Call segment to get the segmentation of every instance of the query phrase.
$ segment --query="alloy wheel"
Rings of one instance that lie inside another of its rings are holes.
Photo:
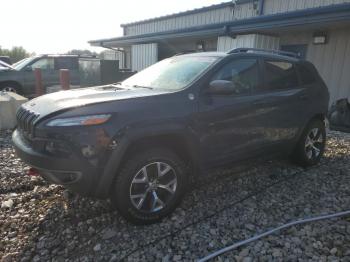
[[[311,160],[316,159],[320,154],[323,146],[324,140],[323,134],[319,128],[314,128],[312,129],[311,129],[306,138],[305,145],[305,152],[308,159]]]
[[[137,172],[132,181],[130,187],[130,198],[131,202],[136,209],[143,212],[149,213],[153,213],[161,210],[167,206],[169,202],[173,199],[176,192],[177,186],[177,176],[175,171],[169,164],[162,162],[154,162],[144,166]]]

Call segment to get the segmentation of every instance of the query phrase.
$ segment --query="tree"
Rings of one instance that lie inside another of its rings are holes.
[[[83,55],[96,56],[100,55],[96,52],[93,52],[89,50],[85,49],[86,50],[74,49],[72,50],[67,52],[67,54],[72,55]]]
[[[23,47],[19,46],[20,47],[15,46],[10,49],[2,49],[0,46],[0,56],[9,56],[12,63],[14,63],[18,61],[28,57],[34,55],[34,53],[30,53],[26,51]]]

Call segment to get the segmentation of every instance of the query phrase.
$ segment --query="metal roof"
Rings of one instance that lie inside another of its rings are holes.
[[[139,35],[126,36],[113,38],[94,40],[88,42],[91,44],[99,46],[103,46],[109,43],[113,46],[119,44],[131,44],[146,43],[152,41],[157,41],[180,37],[188,37],[223,34],[232,33],[236,34],[241,33],[249,33],[259,30],[285,28],[285,27],[298,26],[304,26],[310,24],[317,24],[338,21],[350,21],[350,4],[348,3],[336,5],[306,9],[284,13],[260,16],[229,22],[199,26],[162,32]]]
[[[199,13],[215,9],[222,8],[228,6],[234,6],[234,1],[229,1],[231,2],[225,2],[204,7],[176,13],[171,14],[157,17],[138,21],[122,24],[119,26],[123,27],[150,22],[162,20],[170,18]],[[237,0],[235,4],[240,4],[257,1],[259,0]]]

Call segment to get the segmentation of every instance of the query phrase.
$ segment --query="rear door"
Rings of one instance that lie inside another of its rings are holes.
[[[54,63],[54,59],[51,57],[41,57],[33,62],[32,64],[28,65],[26,69],[24,70],[23,71],[24,77],[25,88],[33,88],[33,92],[34,91],[35,83],[35,76],[33,71],[37,68],[41,69],[42,79],[44,88],[51,86],[55,84],[55,80],[54,82],[53,79],[55,76]]]
[[[288,60],[283,60],[272,58],[262,58],[261,63],[263,74],[263,85],[258,86],[254,91],[254,108],[259,114],[258,123],[260,132],[257,132],[255,138],[260,145],[272,150],[279,149],[274,146],[281,146],[285,147],[286,143],[291,142],[295,137],[305,121],[305,114],[304,110],[307,108],[308,98],[304,87],[300,85],[296,67],[294,63]]]

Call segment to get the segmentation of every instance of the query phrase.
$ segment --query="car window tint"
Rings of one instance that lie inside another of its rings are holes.
[[[78,59],[75,57],[58,57],[56,58],[55,59],[55,69],[58,70],[63,69],[76,70],[78,67]]]
[[[32,69],[39,68],[43,70],[53,70],[54,68],[54,62],[53,58],[42,58],[32,64],[31,67]]]
[[[302,84],[307,85],[312,84],[316,82],[316,78],[313,71],[310,68],[305,65],[301,64],[302,65],[298,65],[299,74],[301,79]]]
[[[265,72],[264,70],[265,85],[261,87],[264,90],[270,90],[287,89],[296,87],[298,84],[298,80],[294,65],[292,63],[284,61],[265,60],[264,64]]]
[[[235,89],[235,94],[239,95],[242,94],[248,94],[253,89],[257,87],[258,81],[258,63],[257,59],[237,59],[227,64],[216,74],[212,80],[222,80],[231,81]]]

